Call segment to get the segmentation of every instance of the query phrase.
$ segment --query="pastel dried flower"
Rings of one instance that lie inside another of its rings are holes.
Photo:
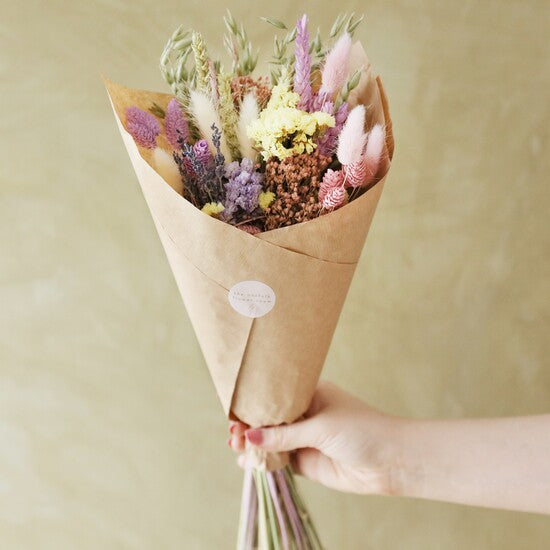
[[[341,206],[346,202],[347,198],[347,193],[343,187],[334,187],[328,191],[323,199],[322,204],[325,209],[329,210],[333,210]]]
[[[349,71],[349,61],[352,44],[351,36],[345,32],[338,40],[330,51],[326,56],[324,66],[322,72],[322,84],[319,93],[324,94],[333,95],[341,89],[345,82]]]
[[[248,127],[248,136],[255,140],[256,144],[261,150],[262,155],[266,161],[273,156],[282,159],[305,153],[312,153],[317,146],[314,139],[326,129],[334,126],[335,122],[334,117],[328,113],[320,112],[308,113],[297,108],[299,95],[291,91],[287,81],[283,80],[273,88],[271,97],[266,108],[261,112],[259,118]]]
[[[204,139],[200,139],[202,140],[197,141],[193,146],[194,153],[197,160],[203,164],[207,165],[211,163],[213,159],[208,142]]]
[[[188,142],[189,136],[189,126],[177,99],[173,97],[170,101],[167,106],[165,120],[165,131],[166,137],[170,145],[176,150],[181,148],[180,139]]]
[[[349,114],[340,134],[338,140],[337,155],[339,162],[343,165],[349,165],[359,161],[363,153],[366,144],[367,136],[364,131],[365,117],[365,107],[362,105],[357,105]]]
[[[318,196],[319,202],[323,202],[326,195],[332,189],[340,187],[344,187],[344,175],[341,170],[337,170],[327,169],[324,175],[320,185]]]
[[[378,171],[384,150],[385,140],[385,131],[381,124],[375,124],[372,128],[368,135],[367,144],[365,150],[365,159],[368,169],[368,175],[369,180],[373,178]]]
[[[294,91],[299,94],[300,98],[297,108],[307,111],[311,110],[313,94],[311,83],[311,59],[309,51],[309,36],[307,28],[307,15],[303,15],[298,21],[296,28],[295,49]]]
[[[255,170],[254,163],[249,159],[244,158],[240,163],[235,161],[227,165],[225,169],[225,176],[228,180],[225,186],[225,204],[226,210],[223,217],[228,221],[238,221],[242,214],[250,214],[259,207],[259,195],[262,191],[264,178],[263,175]]]
[[[258,226],[251,224],[243,224],[236,226],[240,229],[252,235],[255,235],[262,232],[261,230]]]
[[[211,133],[213,124],[218,128],[222,127],[218,114],[211,100],[207,94],[193,89],[190,93],[190,110],[194,118],[195,123],[203,138],[208,141],[212,154],[215,154],[215,147],[212,141]],[[224,138],[221,142],[221,149],[223,154],[226,158],[230,158],[230,151]]]
[[[317,199],[321,175],[330,163],[332,158],[320,155],[316,150],[313,154],[300,154],[280,160],[275,157],[268,160],[265,168],[266,188],[275,194],[275,200],[266,210],[266,218],[265,225],[267,230],[303,222],[318,217],[322,206]]]
[[[131,106],[126,109],[126,127],[128,131],[140,146],[150,149],[154,149],[157,144],[157,137],[160,133],[160,124],[156,117],[149,113],[135,106]]]
[[[156,147],[153,151],[152,161],[155,169],[159,174],[174,190],[180,194],[183,194],[183,181],[178,166],[173,157],[162,148]]]
[[[247,94],[253,93],[256,98],[259,107],[262,108],[266,105],[271,95],[271,88],[269,84],[269,77],[263,77],[253,78],[247,74],[246,76],[235,76],[231,82],[232,94],[235,106],[239,107]]]
[[[240,106],[239,116],[237,128],[237,133],[240,149],[242,156],[250,159],[255,160],[258,154],[254,147],[254,142],[248,135],[247,128],[259,118],[259,108],[257,100],[253,92],[249,92],[244,97]]]
[[[338,142],[338,138],[347,119],[349,112],[348,104],[345,102],[340,105],[334,116],[335,118],[335,125],[333,128],[329,128],[320,138],[318,142],[318,148],[320,153],[324,155],[331,155],[335,152]]]
[[[345,176],[345,186],[354,188],[361,186],[365,184],[367,180],[367,176],[369,172],[369,167],[365,156],[363,155],[359,160],[349,165],[343,166],[343,172]]]
[[[209,202],[204,205],[201,209],[201,211],[212,217],[218,217],[218,215],[224,211],[224,205],[220,202]]]
[[[270,191],[265,191],[267,192],[261,192],[258,197],[258,202],[261,209],[265,211],[273,203],[275,199],[275,195],[274,193]]]

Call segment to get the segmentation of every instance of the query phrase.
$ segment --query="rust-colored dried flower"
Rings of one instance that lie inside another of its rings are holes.
[[[271,90],[268,77],[259,77],[255,79],[248,75],[246,76],[237,76],[233,78],[231,85],[233,100],[236,107],[239,107],[245,95],[251,91],[255,94],[258,104],[261,110],[267,103],[271,94]]]
[[[318,192],[323,173],[331,161],[331,157],[321,155],[316,151],[312,154],[302,154],[280,160],[274,157],[267,161],[265,171],[266,189],[274,193],[276,198],[266,211],[266,229],[269,230],[302,222],[318,217],[322,206],[318,200]]]

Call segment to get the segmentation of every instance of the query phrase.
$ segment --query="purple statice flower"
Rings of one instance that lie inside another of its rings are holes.
[[[312,106],[313,95],[311,83],[311,58],[309,52],[309,36],[307,28],[307,15],[303,15],[298,21],[296,29],[297,29],[295,44],[295,62],[294,85],[294,91],[300,95],[300,100],[298,103],[298,108],[306,111],[310,111]]]
[[[128,131],[139,145],[153,150],[157,144],[156,139],[160,132],[160,124],[156,118],[151,114],[135,106],[126,108],[126,127]]]
[[[173,97],[167,105],[165,121],[165,131],[166,137],[172,148],[177,150],[181,148],[181,140],[187,141],[189,137],[189,127],[181,108],[177,99]]]
[[[225,169],[225,177],[229,180],[225,185],[226,195],[224,204],[225,208],[222,216],[228,221],[235,220],[237,214],[240,208],[246,215],[254,212],[258,207],[258,196],[262,192],[263,184],[263,174],[256,171],[252,160],[243,157],[242,162],[234,161],[227,165]]]
[[[210,150],[207,140],[201,139],[195,143],[193,147],[196,158],[203,164],[206,166],[210,165],[213,159]]]
[[[345,102],[343,102],[335,113],[335,126],[327,130],[320,139],[318,143],[318,149],[320,154],[326,155],[330,155],[335,151],[337,144],[339,135],[347,118],[349,111],[349,105]]]

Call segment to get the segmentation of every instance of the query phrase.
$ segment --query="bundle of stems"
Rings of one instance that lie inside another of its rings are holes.
[[[237,550],[322,550],[322,546],[310,516],[298,492],[291,466],[273,471],[248,467],[245,470],[237,547]]]

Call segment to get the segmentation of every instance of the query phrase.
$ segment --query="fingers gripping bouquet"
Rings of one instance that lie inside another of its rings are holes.
[[[253,427],[291,422],[303,415],[309,406],[382,189],[394,149],[385,95],[379,78],[375,76],[360,43],[353,43],[352,36],[361,19],[339,16],[326,42],[309,35],[306,15],[289,31],[281,21],[265,19],[285,35],[276,37],[272,77],[252,76],[257,62],[245,31],[228,12],[224,42],[231,56],[231,70],[212,58],[199,32],[176,30],[161,55],[161,71],[173,95],[131,89],[106,81],[107,88],[120,130],[200,344],[225,413]],[[239,549],[321,548],[313,525],[296,490],[287,456],[259,454],[250,449],[245,478],[238,544]]]

